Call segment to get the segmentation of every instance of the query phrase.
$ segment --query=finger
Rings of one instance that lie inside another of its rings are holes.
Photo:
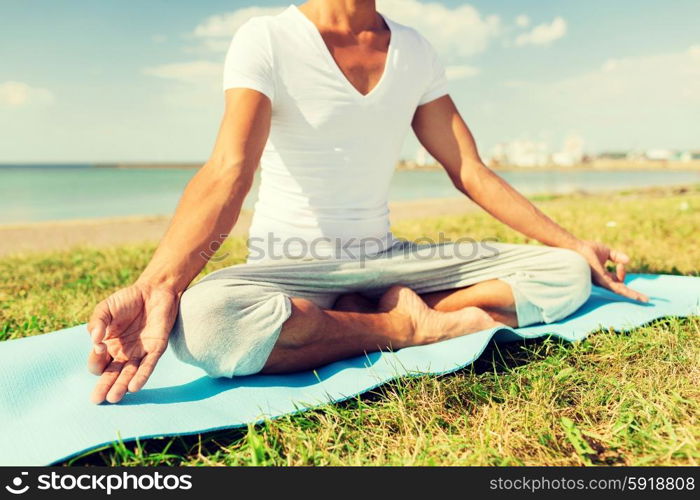
[[[630,259],[626,254],[620,251],[616,250],[610,250],[609,259],[610,260],[615,263],[624,264],[628,264]]]
[[[127,392],[129,383],[137,371],[139,363],[135,361],[129,361],[122,367],[121,372],[109,391],[106,396],[106,400],[111,403],[116,403],[122,399]]]
[[[97,353],[94,349],[89,352],[87,364],[89,372],[95,375],[101,375],[105,369],[112,360],[111,356],[107,352]]]
[[[611,284],[617,281],[616,276],[608,271],[606,268],[599,263],[594,264],[596,265],[591,265],[592,276],[594,283],[600,286],[610,289]]]
[[[610,288],[610,283],[619,283],[620,281],[617,276],[617,272],[611,272],[604,268],[602,270],[598,271],[600,278],[601,285],[607,288]]]
[[[108,327],[111,321],[111,314],[106,301],[101,301],[95,308],[89,320],[87,328],[91,335],[93,343],[98,344],[104,339],[107,327]]]
[[[622,296],[643,302],[647,302],[648,298],[644,295],[629,288],[622,282],[618,281],[616,276],[611,273],[606,271],[597,274],[598,278],[596,284]]]
[[[122,368],[125,362],[112,361],[106,368],[102,374],[92,393],[91,398],[92,402],[96,404],[102,403],[105,399],[108,393],[120,374]]]
[[[160,353],[150,353],[142,361],[134,377],[132,378],[128,388],[129,392],[136,392],[141,390],[153,372],[158,361],[161,355]]]
[[[615,275],[616,282],[617,281],[625,282],[624,281],[626,275],[625,268],[626,264],[628,264],[630,260],[628,256],[624,253],[620,251],[616,250],[610,250],[609,260],[616,264]]]
[[[606,269],[605,272],[606,279],[610,282],[615,283],[619,282],[619,281],[616,274],[612,272],[611,272]]]
[[[616,264],[616,277],[618,281],[623,282],[624,282],[626,275],[625,265],[621,263],[617,263],[619,264]]]
[[[628,287],[624,284],[619,282],[614,282],[610,284],[609,289],[614,292],[625,297],[642,302],[647,302],[650,300],[647,296]]]

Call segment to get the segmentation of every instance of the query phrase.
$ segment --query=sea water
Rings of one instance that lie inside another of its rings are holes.
[[[167,215],[172,213],[185,185],[195,173],[195,169],[159,168],[99,168],[88,165],[54,165],[12,166],[0,166],[0,225],[38,221],[145,215]],[[619,170],[603,171],[578,169],[566,170],[548,170],[534,169],[499,172],[501,176],[525,194],[567,193],[577,191],[594,192],[656,186],[680,185],[700,183],[700,171],[663,169],[655,170]],[[457,197],[461,195],[452,185],[444,171],[440,170],[406,171],[395,172],[390,191],[390,201]],[[256,198],[257,180],[244,204],[245,208],[252,208]]]

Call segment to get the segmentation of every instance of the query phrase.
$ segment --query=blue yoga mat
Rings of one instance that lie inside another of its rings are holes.
[[[631,286],[649,295],[651,300],[647,306],[629,301],[596,287],[588,302],[573,315],[560,323],[515,329],[491,329],[433,345],[407,348],[394,353],[374,353],[331,364],[312,372],[284,375],[260,375],[230,379],[211,379],[198,369],[179,362],[170,350],[166,351],[151,379],[141,392],[127,395],[120,404],[95,406],[88,401],[96,378],[86,371],[85,362],[90,343],[84,324],[48,334],[0,343],[0,465],[43,465],[52,463],[115,440],[187,434],[241,426],[335,401],[341,401],[374,388],[396,377],[419,374],[443,374],[460,369],[478,358],[490,340],[506,341],[552,335],[571,341],[581,340],[602,326],[624,331],[664,316],[686,316],[700,313],[700,278],[662,275],[630,275],[627,280]]]

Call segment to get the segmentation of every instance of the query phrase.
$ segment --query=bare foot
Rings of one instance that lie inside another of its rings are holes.
[[[489,314],[477,307],[467,307],[453,312],[440,312],[432,309],[412,290],[408,287],[397,285],[386,291],[379,301],[379,311],[391,314],[398,329],[406,332],[406,344],[399,347],[428,344],[503,325],[493,320]]]

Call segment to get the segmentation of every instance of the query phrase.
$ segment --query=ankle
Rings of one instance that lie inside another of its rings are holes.
[[[387,346],[393,349],[399,349],[415,345],[416,327],[415,323],[411,317],[404,313],[397,311],[382,313],[385,317],[386,322],[385,335]]]

